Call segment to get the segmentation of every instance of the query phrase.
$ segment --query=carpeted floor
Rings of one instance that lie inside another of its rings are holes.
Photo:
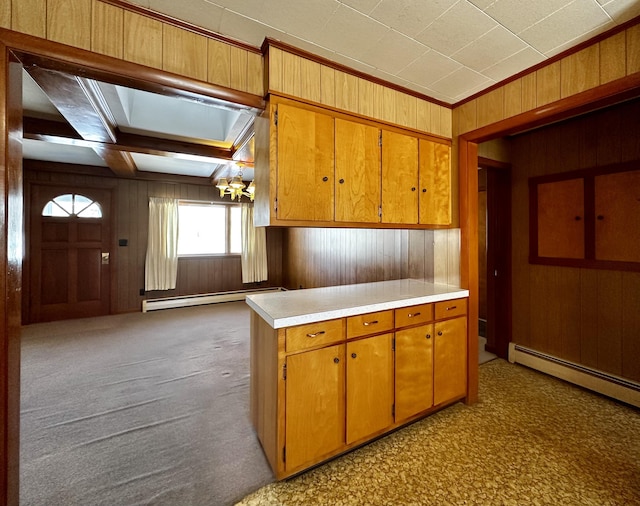
[[[248,307],[243,302],[32,325],[23,328],[21,415],[21,506],[86,506],[163,505],[172,506],[229,505],[274,479],[249,421],[249,326]]]
[[[457,404],[380,440],[290,480],[268,485],[240,502],[240,506],[349,505],[497,505],[628,506],[640,504],[640,412],[636,410],[522,367],[497,359],[480,366],[480,402],[473,406]]]

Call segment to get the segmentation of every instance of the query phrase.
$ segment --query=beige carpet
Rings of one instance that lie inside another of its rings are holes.
[[[267,485],[238,503],[243,506],[270,505],[613,505],[640,505],[640,412],[636,410],[522,367],[497,359],[480,366],[480,402],[473,406],[457,404],[380,440],[290,480]]]

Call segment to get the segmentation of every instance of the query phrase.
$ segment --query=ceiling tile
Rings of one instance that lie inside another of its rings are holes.
[[[259,20],[267,25],[287,33],[295,35],[306,40],[314,40],[323,34],[328,20],[331,19],[336,10],[341,7],[352,12],[356,12],[349,8],[346,8],[334,0],[307,0],[303,2],[292,2],[288,0],[269,0],[268,4],[263,9]]]
[[[522,40],[502,26],[497,26],[473,42],[451,56],[455,60],[472,69],[480,71],[493,65],[509,57],[525,48],[526,44]]]
[[[269,37],[277,39],[282,39],[283,32],[242,15],[225,9],[219,33],[244,42],[257,47],[261,46],[265,37]]]
[[[465,1],[460,1],[417,35],[416,39],[443,54],[449,56],[459,50],[496,26],[496,22],[473,5]]]
[[[640,15],[640,2],[637,0],[613,0],[615,1],[605,2],[604,9],[611,18],[618,23],[622,23]]]
[[[537,0],[533,2],[525,0],[498,0],[484,10],[490,16],[508,29],[517,34],[522,31],[561,9],[574,0]]]
[[[474,90],[493,83],[490,79],[476,72],[465,67],[462,67],[444,78],[430,85],[430,88],[448,97],[452,101],[461,96],[466,96],[469,91]]]
[[[490,78],[495,81],[500,81],[518,73],[539,63],[546,57],[530,47],[525,47],[523,50],[483,70],[482,74]]]
[[[585,33],[608,23],[611,19],[594,0],[575,0],[564,8],[550,15],[536,24],[519,33],[520,37],[539,51],[546,54],[553,49],[566,43]]]
[[[398,76],[408,81],[413,82],[420,86],[428,86],[445,76],[461,68],[461,64],[435,51],[429,51],[412,63],[398,74]]]
[[[223,7],[236,13],[241,14],[253,19],[259,18],[266,0],[203,0],[204,2]]]
[[[593,29],[592,31],[586,32],[575,38],[565,43],[560,45],[545,53],[545,57],[551,57],[556,55],[576,45],[593,37],[599,33],[603,31],[607,30],[616,26],[612,20],[608,22]]]
[[[470,3],[483,10],[484,10],[493,4],[497,0],[469,0]]]
[[[176,2],[173,0],[152,0],[150,3],[152,9],[187,22],[216,32],[220,31],[220,24],[224,8],[214,5],[203,0],[192,1],[188,2]]]
[[[390,30],[384,37],[374,44],[364,53],[362,58],[364,62],[380,69],[394,75],[428,51],[429,48],[417,42],[394,30]]]
[[[359,60],[362,55],[368,51],[372,44],[374,44],[390,31],[388,27],[344,5],[340,5],[331,18],[325,29],[321,33],[314,37],[314,41],[324,47]]]
[[[448,9],[455,4],[458,0],[432,0],[428,1],[420,0],[381,0],[377,7],[370,13],[371,17],[392,28],[411,37],[415,37],[420,32]]]
[[[354,9],[359,11],[365,14],[369,15],[373,9],[377,6],[380,0],[339,0],[340,2],[353,8]]]

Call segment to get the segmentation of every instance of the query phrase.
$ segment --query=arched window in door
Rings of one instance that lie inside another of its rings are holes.
[[[89,218],[102,218],[102,210],[99,203],[85,196],[78,194],[63,194],[54,198],[45,205],[42,212],[42,216],[49,217],[68,217]]]

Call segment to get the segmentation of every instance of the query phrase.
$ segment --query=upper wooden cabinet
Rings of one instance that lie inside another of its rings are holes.
[[[342,222],[376,223],[380,221],[379,211],[380,207],[381,178],[379,169],[380,165],[380,130],[373,126],[335,118],[335,220]]]
[[[545,176],[530,179],[530,262],[535,263],[581,267],[640,271],[640,173],[637,163],[623,163],[614,165]]]
[[[286,220],[332,221],[334,217],[334,132],[333,117],[304,109],[279,104],[276,115],[277,139],[277,161],[276,212],[278,219]]]
[[[452,215],[451,202],[451,150],[450,146],[425,139],[419,139],[419,223],[426,225],[442,225],[447,226],[451,224]]]
[[[283,226],[396,227],[400,225],[412,228],[449,226],[451,222],[450,142],[421,136],[408,131],[324,109],[319,107],[274,96],[263,115],[255,122],[255,172],[256,190],[254,220],[256,226],[278,225]]]

